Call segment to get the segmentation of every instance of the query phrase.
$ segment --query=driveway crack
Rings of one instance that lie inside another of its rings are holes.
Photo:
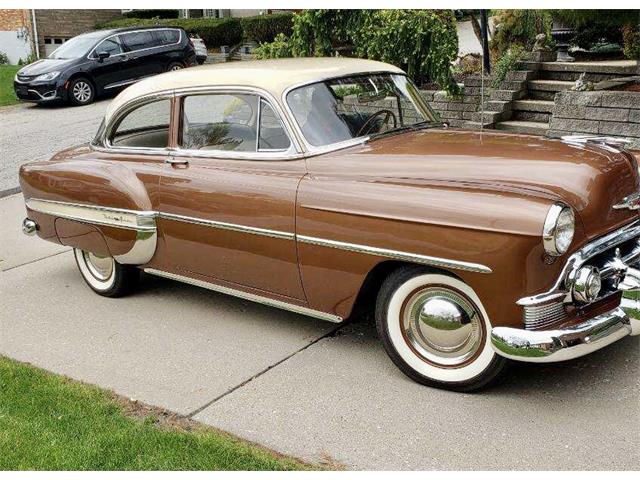
[[[185,415],[182,417],[190,419],[212,405],[228,395],[241,388],[263,375],[272,369],[282,364],[301,352],[323,340],[335,336],[337,332],[346,326],[349,322],[345,321],[340,323],[337,327],[333,329],[304,346],[293,352],[287,356],[274,363],[237,385],[231,388],[200,407]]]

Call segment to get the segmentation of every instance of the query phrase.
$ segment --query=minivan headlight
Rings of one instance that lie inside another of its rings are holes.
[[[568,249],[572,242],[575,230],[575,218],[573,210],[567,205],[560,203],[556,203],[550,207],[545,220],[543,230],[543,244],[546,252],[552,256],[558,256],[564,254]]]
[[[55,71],[43,74],[42,74],[35,78],[34,81],[49,81],[54,79],[61,73],[58,71]]]

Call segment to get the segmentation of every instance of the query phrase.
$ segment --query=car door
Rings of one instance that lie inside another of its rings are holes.
[[[164,71],[164,66],[162,62],[162,50],[160,38],[154,34],[152,30],[140,30],[123,34],[123,39],[133,64],[137,79],[160,73]]]
[[[136,77],[135,67],[134,63],[126,51],[120,35],[114,35],[105,39],[94,48],[89,57],[93,63],[92,72],[93,77],[97,84],[98,88],[105,90],[125,85]],[[98,56],[102,51],[110,54],[109,58],[101,59]]]
[[[182,98],[175,118],[180,125],[175,153],[160,180],[160,224],[169,267],[183,275],[198,277],[233,288],[254,289],[255,293],[266,292],[280,296],[285,300],[295,299],[304,303],[304,295],[298,268],[295,234],[295,211],[297,187],[306,172],[305,162],[298,156],[278,116],[270,104],[257,95],[240,92],[190,94]]]

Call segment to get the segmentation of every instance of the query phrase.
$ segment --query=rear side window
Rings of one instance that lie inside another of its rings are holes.
[[[123,53],[123,50],[121,40],[119,36],[114,36],[106,39],[102,42],[95,48],[93,56],[96,57],[98,53],[106,52],[110,54],[111,56]]]
[[[154,32],[160,43],[160,45],[169,45],[174,44],[179,42],[180,38],[180,31],[172,29],[170,30],[158,30]]]
[[[290,146],[290,141],[279,119],[269,103],[261,99],[260,104],[259,137],[258,135],[258,151],[278,151],[287,150]]]
[[[164,99],[143,105],[129,112],[119,123],[112,135],[110,140],[112,145],[120,147],[143,148],[166,148],[168,144],[170,117],[171,108],[169,99]]]
[[[129,33],[124,34],[124,40],[129,50],[130,51],[134,51],[153,47],[158,45],[158,41],[151,31],[142,31]]]

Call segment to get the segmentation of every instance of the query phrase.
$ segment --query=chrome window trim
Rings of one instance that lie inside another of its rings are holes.
[[[99,58],[91,56],[99,45],[106,40],[115,36],[123,35],[131,33],[136,33],[149,31],[172,30],[177,30],[180,36],[178,42],[135,50],[133,50],[110,56],[109,58],[113,58],[124,55],[160,48],[178,45],[182,42],[182,32],[181,28],[169,27],[163,28],[143,28],[135,30],[118,32],[103,38],[93,47],[87,55],[86,58],[90,60],[96,60]],[[127,45],[122,38],[122,46]]]
[[[321,82],[354,76],[369,75],[380,75],[382,74],[408,76],[406,73],[386,70],[379,71],[367,71],[351,73],[346,75],[330,76],[322,77],[309,81],[302,82],[288,87],[284,90],[281,97],[281,101],[294,126],[295,130],[306,150],[311,155],[318,155],[362,144],[370,140],[370,136],[366,136],[349,139],[344,141],[322,146],[315,146],[310,144],[306,139],[287,101],[287,95],[293,90]],[[423,108],[423,104],[420,102],[419,109]],[[428,117],[423,110],[422,114],[427,118]]]
[[[350,243],[303,235],[296,235],[296,239],[300,242],[304,243],[332,248],[384,257],[416,263],[434,266],[487,274],[493,272],[490,268],[484,265],[475,263],[442,258],[382,248]]]
[[[344,320],[342,317],[332,314],[293,304],[263,296],[250,293],[241,290],[235,289],[177,274],[150,268],[146,268],[145,273],[151,274],[182,282],[233,296],[258,303],[279,308],[301,314],[335,323],[339,323]]]

